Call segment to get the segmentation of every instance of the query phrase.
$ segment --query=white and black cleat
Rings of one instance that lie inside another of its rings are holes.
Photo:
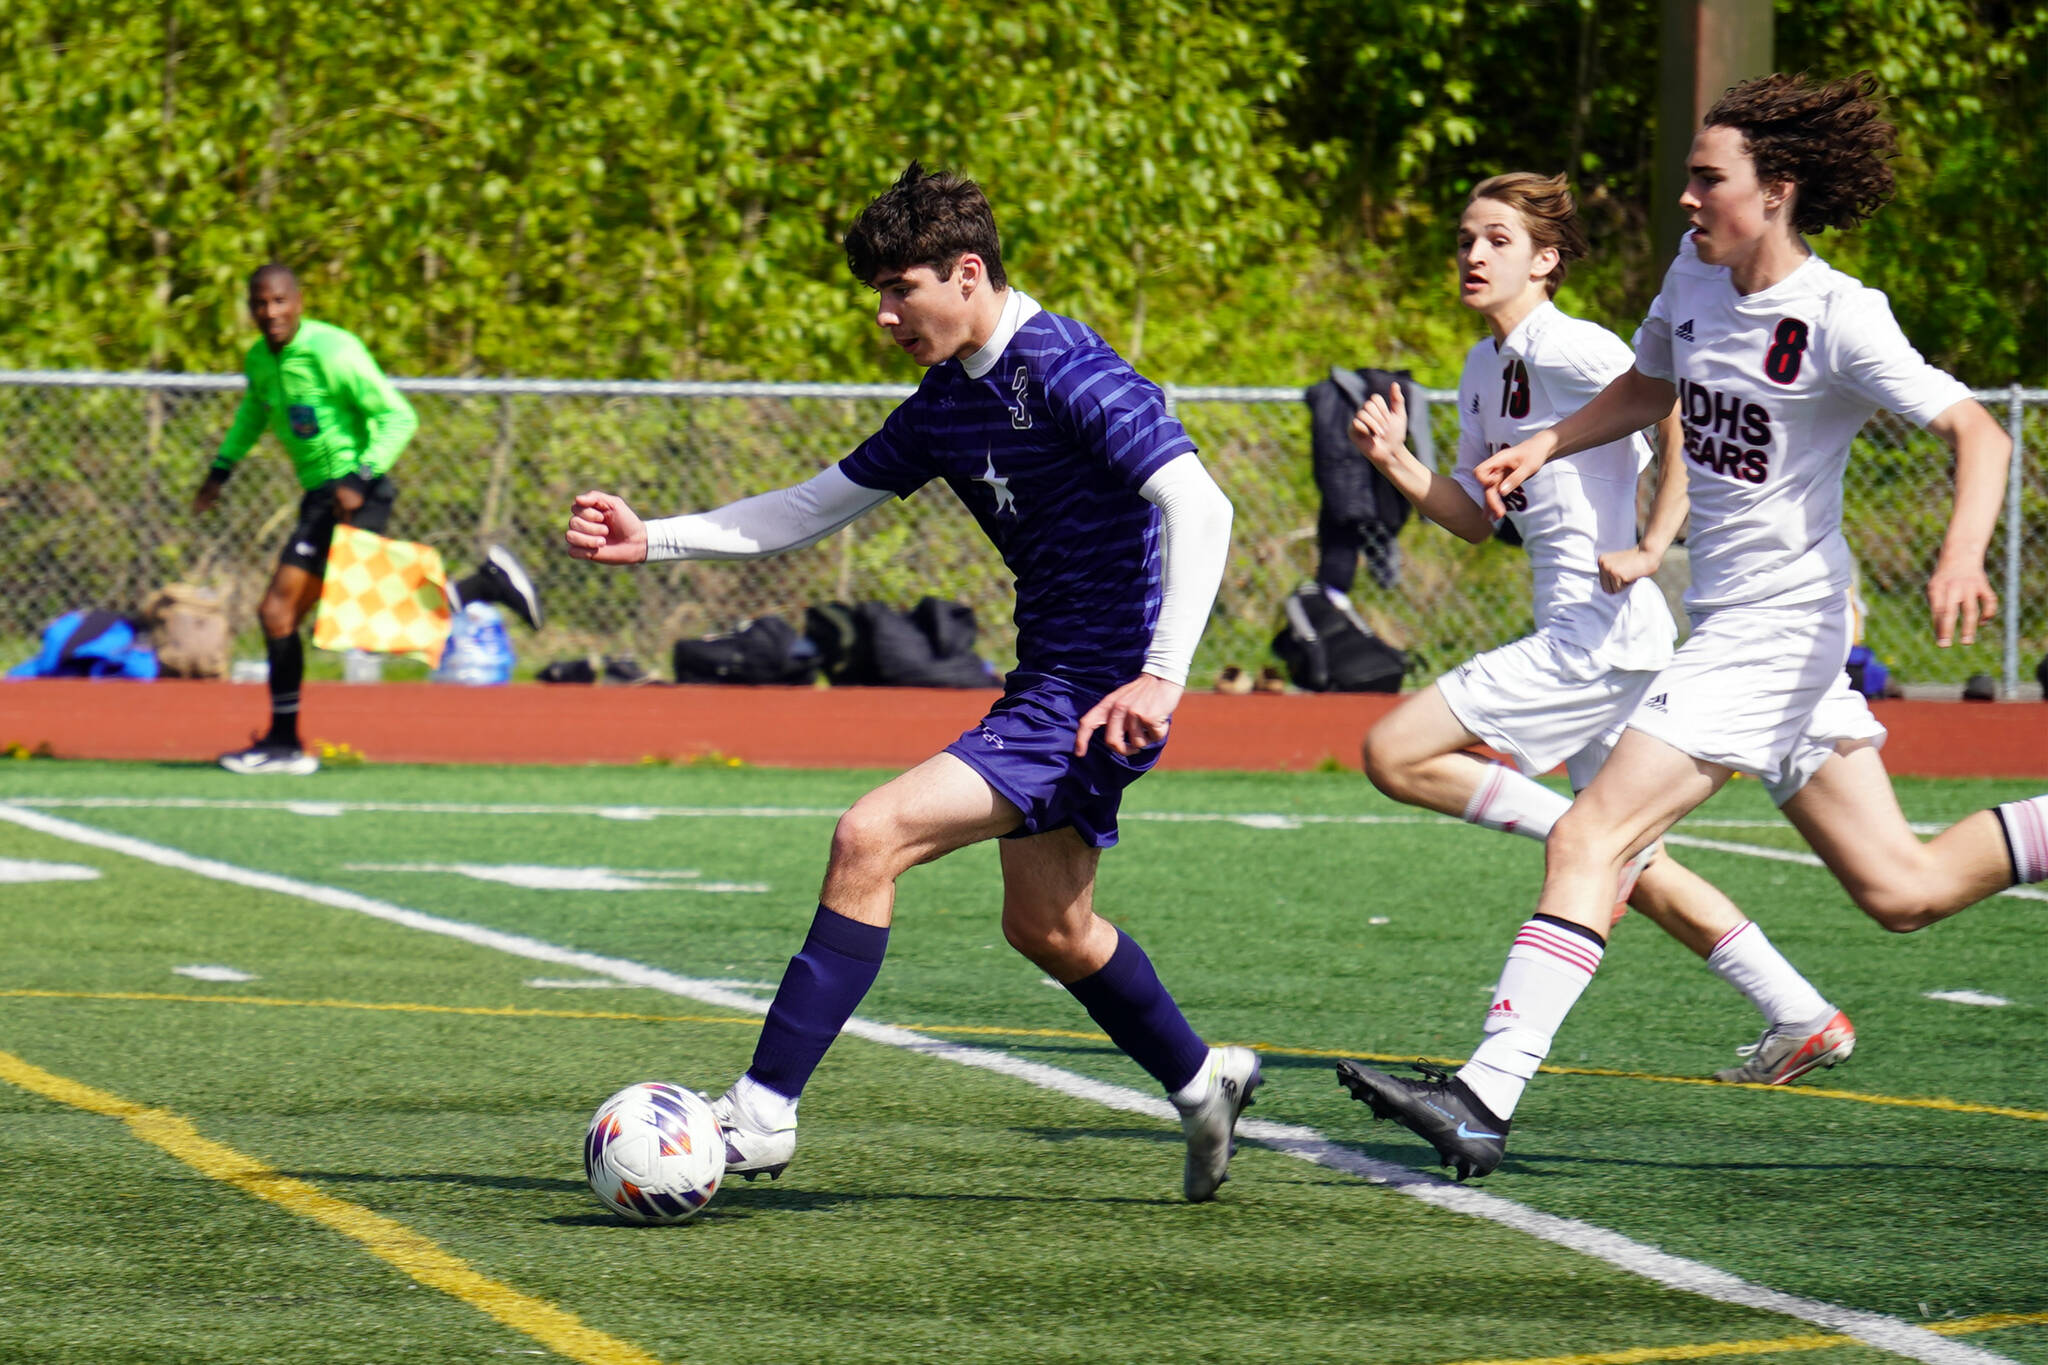
[[[795,1124],[780,1128],[761,1127],[736,1101],[734,1091],[729,1090],[712,1103],[713,1113],[719,1124],[726,1144],[726,1174],[738,1174],[750,1182],[763,1175],[775,1180],[787,1168],[793,1158],[796,1141]]]
[[[1215,1049],[1209,1062],[1209,1084],[1203,1099],[1189,1107],[1176,1104],[1188,1148],[1184,1170],[1184,1194],[1189,1202],[1205,1202],[1214,1198],[1217,1189],[1228,1179],[1227,1167],[1235,1148],[1233,1138],[1235,1125],[1243,1110],[1254,1104],[1254,1092],[1264,1082],[1258,1058],[1251,1050],[1240,1046]]]
[[[246,749],[220,755],[218,765],[230,772],[245,775],[269,775],[306,776],[317,772],[320,766],[319,759],[296,745],[259,742]]]

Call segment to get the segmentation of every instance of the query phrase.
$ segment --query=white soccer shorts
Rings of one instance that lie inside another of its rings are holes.
[[[1795,796],[1836,750],[1837,743],[1845,741],[1868,741],[1881,750],[1889,732],[1871,711],[1864,696],[1849,686],[1846,673],[1839,675],[1813,715],[1800,742],[1775,779],[1767,780],[1765,786],[1778,808]]]
[[[1597,661],[1590,652],[1538,632],[1477,656],[1436,680],[1437,689],[1458,722],[1492,748],[1510,758],[1524,774],[1535,777],[1564,763],[1574,791],[1588,785],[1657,673],[1649,671],[1614,669]]]
[[[1694,619],[1694,630],[1630,715],[1627,724],[1691,756],[1753,776],[1776,787],[1789,782],[1787,797],[1808,779],[1825,756],[1800,773],[1797,767],[1813,758],[1809,737],[1815,728],[1843,724],[1845,703],[1838,701],[1824,717],[1820,709],[1836,689],[1848,694],[1844,670],[1851,634],[1851,615],[1845,593],[1819,601],[1792,605],[1746,605],[1721,608]]]

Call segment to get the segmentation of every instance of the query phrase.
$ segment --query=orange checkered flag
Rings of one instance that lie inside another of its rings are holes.
[[[445,572],[439,552],[427,545],[393,540],[347,524],[336,526],[330,546],[313,639],[316,648],[414,655],[437,667],[452,628]]]

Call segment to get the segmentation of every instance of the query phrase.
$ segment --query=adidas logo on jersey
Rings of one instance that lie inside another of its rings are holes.
[[[1480,412],[1481,401],[1479,395],[1475,393],[1471,399],[1470,408],[1470,412],[1476,415]]]
[[[1645,708],[1666,713],[1668,693],[1661,693],[1647,699],[1644,703]]]
[[[1694,331],[1694,319],[1689,318],[1676,327],[1673,334],[1676,339],[1692,342],[1695,340]]]

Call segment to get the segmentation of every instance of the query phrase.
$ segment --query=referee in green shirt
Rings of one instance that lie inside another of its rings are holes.
[[[249,308],[261,339],[250,347],[243,362],[248,384],[236,416],[191,504],[195,515],[212,509],[233,470],[268,429],[287,450],[304,493],[295,523],[257,612],[266,637],[271,715],[269,732],[250,748],[221,756],[221,766],[238,773],[310,774],[318,769],[318,759],[303,749],[297,724],[305,659],[300,626],[317,602],[334,526],[344,523],[381,534],[389,522],[397,490],[388,473],[418,425],[414,410],[387,378],[358,338],[341,328],[303,317],[303,300],[295,273],[281,264],[266,264],[249,279]],[[508,549],[493,545],[483,568],[451,588],[452,605],[479,600],[502,602],[533,628],[541,621],[540,603],[529,578]]]

